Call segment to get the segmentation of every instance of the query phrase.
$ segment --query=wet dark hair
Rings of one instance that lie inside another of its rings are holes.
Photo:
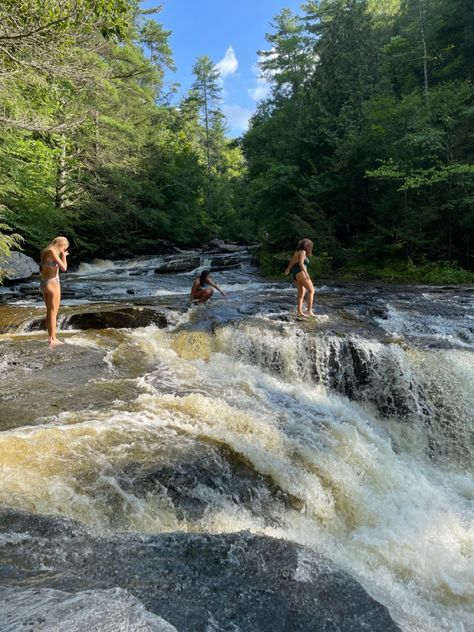
[[[306,238],[301,240],[300,241],[297,246],[297,251],[304,250],[305,250],[306,253],[308,257],[312,256],[313,248],[313,242],[309,239]]]
[[[205,282],[208,275],[209,275],[209,271],[207,270],[203,270],[200,275],[199,280],[200,278],[200,285],[201,285]]]

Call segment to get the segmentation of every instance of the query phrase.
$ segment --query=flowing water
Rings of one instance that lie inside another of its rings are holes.
[[[43,312],[33,284],[4,289],[0,319],[4,332],[0,339],[0,504],[40,514],[55,514],[79,520],[98,532],[133,531],[156,533],[174,531],[221,533],[248,530],[294,541],[322,551],[355,576],[391,613],[403,630],[473,630],[474,564],[473,495],[474,325],[472,288],[410,288],[361,285],[317,287],[317,320],[301,323],[293,318],[295,291],[290,283],[260,279],[246,255],[234,255],[238,266],[212,275],[229,296],[188,310],[186,302],[193,273],[155,275],[158,258],[81,265],[77,272],[63,275],[64,310],[67,315],[92,303],[152,305],[168,311],[172,324],[162,330],[153,325],[135,329],[63,330],[64,347],[47,349],[44,334],[32,326]]]

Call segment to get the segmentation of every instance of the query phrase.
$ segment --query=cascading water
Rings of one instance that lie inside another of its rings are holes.
[[[346,312],[363,311],[339,291],[321,296],[330,319],[301,327],[285,319],[294,296],[280,285],[281,303],[275,303],[277,284],[266,284],[250,271],[226,272],[218,282],[230,288],[229,299],[193,309],[174,327],[70,332],[65,348],[48,355],[34,334],[4,334],[1,396],[8,423],[0,436],[0,504],[41,515],[53,514],[81,521],[97,533],[138,532],[231,533],[242,530],[278,537],[322,551],[357,578],[391,613],[403,630],[468,630],[472,623],[474,533],[472,525],[472,450],[474,357],[467,343],[431,346],[396,337],[389,317],[390,338],[380,329],[380,322],[366,323],[367,329],[347,324]],[[62,368],[69,363],[71,401],[68,405]],[[45,375],[51,375],[49,394],[34,385]],[[57,412],[50,409],[55,387],[62,394]],[[16,420],[8,395],[19,401]],[[20,408],[34,405],[39,409],[22,413]]]

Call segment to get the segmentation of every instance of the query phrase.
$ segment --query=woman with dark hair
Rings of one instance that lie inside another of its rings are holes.
[[[312,310],[314,295],[314,287],[311,279],[307,271],[307,267],[309,263],[309,259],[312,255],[313,249],[313,242],[308,239],[303,239],[298,243],[297,248],[290,261],[284,273],[286,275],[291,273],[295,282],[298,291],[297,300],[297,315],[301,317],[316,316]],[[307,302],[307,311],[305,314],[302,310],[305,297]]]
[[[218,285],[214,283],[209,275],[209,270],[203,270],[200,275],[194,281],[191,289],[190,300],[190,305],[194,300],[201,304],[209,300],[214,292],[214,288],[216,289],[225,297],[225,293],[220,289]]]

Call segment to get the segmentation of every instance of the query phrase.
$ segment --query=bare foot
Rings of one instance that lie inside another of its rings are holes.
[[[297,316],[297,318],[300,317],[305,319],[309,317],[304,313],[302,311],[300,314],[298,311]]]
[[[309,312],[305,315],[308,317],[316,317],[317,315],[312,311]]]
[[[59,340],[60,339],[55,338],[48,341],[48,344],[51,346],[57,346],[65,344],[64,342]]]

